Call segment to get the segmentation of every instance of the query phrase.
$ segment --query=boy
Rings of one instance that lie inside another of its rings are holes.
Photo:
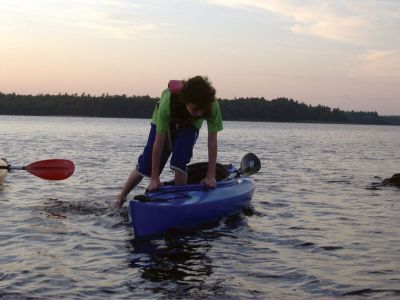
[[[221,114],[219,104],[215,99],[215,91],[207,77],[197,76],[184,81],[170,81],[168,89],[164,90],[160,99],[154,111],[151,123],[151,128],[147,143],[142,154],[139,158],[136,169],[132,171],[113,206],[121,207],[130,191],[146,176],[151,178],[147,189],[151,191],[156,189],[161,185],[160,175],[171,153],[172,153],[170,165],[175,174],[175,185],[187,184],[187,176],[186,167],[192,156],[192,151],[197,139],[199,131],[202,125],[203,119],[207,119],[208,133],[208,168],[206,177],[201,181],[209,187],[216,187],[216,181],[215,177],[217,153],[217,132],[223,129]]]

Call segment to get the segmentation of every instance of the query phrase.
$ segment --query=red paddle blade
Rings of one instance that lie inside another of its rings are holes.
[[[38,177],[48,180],[63,180],[68,178],[74,173],[75,167],[73,162],[69,160],[59,159],[51,159],[39,161],[32,163],[25,167],[28,172]]]

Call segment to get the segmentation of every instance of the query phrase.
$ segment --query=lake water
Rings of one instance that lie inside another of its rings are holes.
[[[24,298],[112,298],[116,299],[143,298],[191,298],[196,297],[219,298],[308,298],[352,296],[371,297],[400,297],[400,190],[394,187],[370,188],[371,184],[400,172],[400,127],[312,124],[225,122],[225,128],[219,135],[219,162],[239,164],[241,157],[248,152],[256,153],[262,161],[262,170],[253,176],[258,186],[249,208],[212,226],[189,233],[165,236],[148,242],[135,241],[125,209],[113,210],[110,205],[134,166],[145,142],[149,128],[149,120],[84,118],[0,116],[0,156],[5,156],[13,165],[25,165],[38,160],[52,158],[66,158],[75,161],[76,172],[69,180],[55,182],[45,181],[24,171],[13,171],[0,188],[0,296]],[[202,130],[192,162],[203,161],[207,159],[206,130]],[[148,183],[145,179],[131,195],[143,192]],[[169,179],[172,175],[167,167],[162,178]]]

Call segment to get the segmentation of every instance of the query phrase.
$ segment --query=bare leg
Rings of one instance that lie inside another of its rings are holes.
[[[174,171],[175,175],[175,185],[183,185],[187,184],[187,174],[175,169]]]
[[[112,207],[117,208],[122,207],[122,206],[126,200],[127,195],[129,194],[131,190],[137,186],[140,183],[143,178],[143,176],[139,174],[136,170],[133,170],[129,176],[122,190],[118,196],[117,195],[117,200],[113,203]]]

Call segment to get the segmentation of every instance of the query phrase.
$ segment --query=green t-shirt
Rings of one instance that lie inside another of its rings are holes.
[[[165,89],[162,94],[159,102],[154,110],[151,123],[156,125],[156,131],[160,133],[165,133],[169,126],[171,113],[170,106],[170,99],[171,94],[169,89]],[[211,113],[207,118],[207,123],[208,131],[213,132],[217,132],[223,130],[222,118],[218,101],[214,100],[212,104],[212,108]],[[196,119],[192,124],[200,130],[204,119]]]

